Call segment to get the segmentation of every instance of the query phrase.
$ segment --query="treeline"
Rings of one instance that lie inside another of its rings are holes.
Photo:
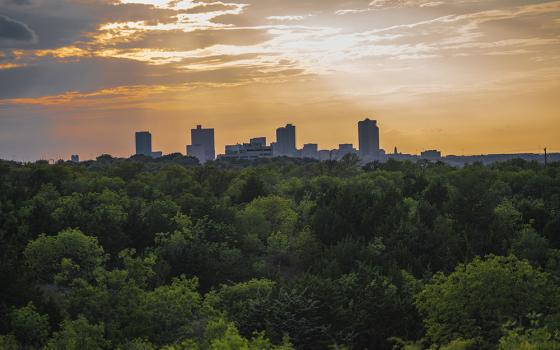
[[[102,155],[96,161],[50,165],[43,162],[24,165],[0,161],[0,335],[0,349],[168,349],[448,349],[551,350],[560,347],[560,164],[543,165],[516,160],[487,167],[477,164],[454,169],[441,163],[391,161],[360,166],[356,158],[348,157],[337,163],[283,158],[252,163],[213,162],[200,167],[190,158],[174,155],[155,161],[140,156],[122,160]]]

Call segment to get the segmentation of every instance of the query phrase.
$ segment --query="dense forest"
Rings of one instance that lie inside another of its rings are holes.
[[[214,162],[199,166],[194,159],[172,154],[156,160],[139,156],[121,160],[104,154],[95,161],[21,164],[0,161],[0,349],[111,349],[134,350],[165,349],[341,349],[552,350],[560,347],[560,163],[544,165],[517,160],[486,166],[477,164],[456,168],[440,163],[393,161],[360,165],[355,156],[329,162],[282,158],[248,163]]]

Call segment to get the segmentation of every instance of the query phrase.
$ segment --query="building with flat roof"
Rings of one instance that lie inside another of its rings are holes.
[[[358,150],[354,149],[353,144],[340,144],[338,150],[336,150],[336,159],[341,159],[345,156],[349,154],[356,154]]]
[[[366,160],[370,160],[375,159],[379,157],[380,142],[379,141],[379,129],[377,125],[377,121],[366,118],[366,119],[358,123],[359,149],[359,154],[362,159]]]
[[[215,158],[215,147],[214,128],[202,128],[202,125],[197,125],[196,129],[191,129],[191,145],[187,146],[187,155],[197,158],[201,163],[214,160]]]
[[[309,143],[310,144],[304,144],[302,149],[301,152],[301,157],[304,158],[319,159],[319,156],[318,145]]]
[[[293,157],[297,156],[296,141],[296,130],[295,126],[291,124],[288,124],[284,127],[278,128],[276,131],[276,142],[274,146],[274,156],[286,156]]]
[[[146,131],[141,131],[143,132],[136,132],[135,135],[136,155],[144,155],[150,157],[152,156],[152,136],[150,132]]]
[[[156,152],[152,152],[151,157],[155,159],[160,158],[163,156],[163,152],[161,151],[154,151]]]
[[[249,143],[240,144],[232,145],[227,145],[225,148],[225,154],[218,156],[218,159],[252,160],[263,158],[269,158],[273,156],[273,151],[271,146],[266,146],[266,137],[260,137],[256,138],[252,138]]]
[[[420,158],[423,159],[436,161],[437,160],[441,160],[441,152],[437,150],[427,150],[421,152]]]

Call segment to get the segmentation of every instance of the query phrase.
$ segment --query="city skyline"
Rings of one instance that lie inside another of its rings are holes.
[[[318,143],[303,143],[301,148],[297,148],[297,127],[290,123],[283,127],[276,128],[276,139],[268,143],[267,137],[259,136],[251,137],[248,142],[225,145],[223,153],[215,150],[215,128],[203,128],[200,123],[190,130],[191,135],[190,144],[186,146],[186,156],[197,158],[201,164],[214,160],[255,160],[265,158],[285,157],[314,159],[319,161],[336,160],[342,160],[347,154],[355,154],[363,164],[374,161],[384,162],[390,159],[405,161],[425,160],[430,161],[441,161],[454,166],[461,166],[468,163],[479,162],[487,164],[519,158],[529,161],[547,162],[547,153],[550,161],[560,161],[560,153],[551,152],[546,148],[542,152],[502,153],[492,153],[472,155],[444,154],[439,149],[425,149],[416,153],[408,153],[400,151],[396,145],[390,153],[380,147],[380,129],[377,120],[373,120],[368,117],[357,122],[358,145],[357,149],[353,143],[340,143],[336,149],[320,149]],[[152,136],[149,131],[135,132],[136,152],[132,155],[144,155],[155,159],[162,157],[163,152],[153,152],[151,147]],[[71,162],[79,161],[78,155],[71,155]],[[171,152],[168,154],[176,154],[182,152]]]
[[[184,149],[185,135],[179,132],[200,123],[221,129],[216,148],[247,139],[265,129],[265,137],[273,140],[275,128],[288,122],[298,125],[298,140],[318,142],[322,148],[335,148],[344,141],[359,144],[352,125],[362,116],[373,115],[383,117],[382,148],[391,149],[396,145],[404,152],[415,153],[435,147],[447,154],[538,152],[544,148],[560,150],[560,105],[560,1],[542,0],[438,0],[309,0],[226,0],[218,2],[207,0],[0,0],[0,157],[20,159],[56,158],[69,152],[81,154],[85,160],[103,152],[122,156],[133,153],[127,136],[140,129],[162,136],[153,146],[165,153]]]
[[[84,154],[67,150],[67,152],[49,157],[44,156],[34,159],[21,159],[0,156],[1,159],[27,162],[39,160],[61,160],[78,161],[93,160],[103,154],[126,158],[136,155],[142,155],[157,158],[164,155],[177,153],[202,159],[201,164],[228,154],[228,148],[247,145],[267,146],[271,151],[270,156],[272,156],[274,147],[278,142],[278,136],[282,137],[284,131],[288,128],[293,129],[293,136],[288,143],[295,143],[295,149],[293,153],[287,153],[278,147],[274,153],[274,157],[283,156],[302,158],[316,158],[305,155],[310,153],[342,151],[348,153],[354,153],[363,159],[374,159],[376,155],[372,155],[371,150],[365,152],[361,151],[360,142],[364,143],[365,149],[370,149],[372,145],[377,155],[400,155],[403,161],[411,156],[420,158],[433,159],[433,154],[437,153],[439,157],[447,156],[458,157],[466,156],[532,154],[537,155],[543,153],[543,148],[527,151],[472,153],[447,153],[436,147],[421,147],[412,151],[404,150],[397,145],[384,147],[382,143],[383,128],[379,127],[378,120],[367,117],[362,120],[358,120],[353,126],[355,133],[354,141],[332,142],[333,147],[324,147],[320,144],[311,140],[299,140],[296,133],[297,126],[289,122],[283,127],[275,128],[271,131],[262,130],[249,137],[249,143],[244,143],[238,140],[230,144],[222,142],[216,142],[216,135],[220,135],[219,130],[215,134],[215,128],[204,128],[199,124],[181,134],[190,134],[182,148],[162,151],[154,151],[163,137],[153,134],[149,130],[133,131],[133,139],[125,138],[130,144],[130,152],[122,154],[107,152]],[[374,136],[369,134],[371,141],[362,141],[362,127],[365,133],[375,132]],[[545,146],[549,154],[559,155],[560,152]],[[323,153],[323,157],[316,157],[323,160],[343,158],[331,155],[326,158]],[[273,137],[254,135],[268,135],[272,133]],[[372,131],[370,123],[374,123]],[[274,140],[268,144],[266,140]]]

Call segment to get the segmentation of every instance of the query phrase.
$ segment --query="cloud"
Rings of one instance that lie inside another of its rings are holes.
[[[221,12],[233,10],[237,10],[244,7],[244,5],[237,4],[233,3],[201,3],[189,8],[181,11],[182,13],[195,14],[206,13],[217,12]]]
[[[37,36],[33,30],[29,28],[26,24],[3,15],[0,15],[0,48],[14,48],[31,44],[35,44],[38,40]]]
[[[298,15],[287,15],[285,16],[270,16],[266,17],[266,19],[276,21],[299,21],[303,20],[308,17],[310,17],[313,15],[304,15],[306,16]]]
[[[205,85],[241,85],[259,81],[267,81],[278,82],[290,77],[306,74],[303,70],[293,67],[290,62],[278,63],[271,65],[249,60],[256,56],[244,55],[234,57],[225,55],[213,57],[211,62],[201,60],[197,62],[191,59],[175,63],[160,65],[153,65],[138,61],[120,58],[109,58],[89,57],[67,62],[52,60],[43,61],[29,66],[11,69],[0,69],[0,81],[10,81],[12,84],[0,84],[0,99],[11,99],[21,97],[28,98],[63,94],[70,91],[85,93],[98,90],[115,88],[122,86],[152,85],[156,86],[167,85],[184,85],[188,86]],[[245,64],[228,66],[224,64],[237,60],[246,60]],[[211,69],[195,69],[197,64],[211,66]],[[195,66],[190,70],[189,65]]]
[[[445,1],[414,0],[374,0],[369,3],[367,7],[363,8],[357,8],[343,9],[335,11],[335,14],[338,15],[359,14],[374,11],[385,9],[391,9],[409,7],[419,7],[423,8],[440,6],[445,4]]]
[[[422,7],[432,7],[439,6],[445,4],[443,1],[416,0],[415,0],[374,0],[370,2],[369,6],[375,8],[389,8],[412,7],[417,6]]]
[[[13,5],[22,6],[31,5],[33,4],[33,0],[0,0],[0,5],[4,4],[9,5]]]

